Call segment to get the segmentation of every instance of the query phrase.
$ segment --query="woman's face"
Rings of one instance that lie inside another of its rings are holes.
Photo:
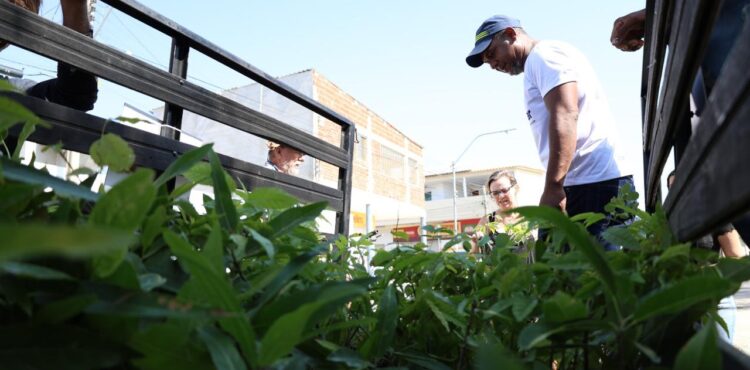
[[[490,194],[500,209],[504,211],[516,207],[516,201],[517,187],[515,183],[511,182],[508,177],[503,176],[493,181],[490,185]]]

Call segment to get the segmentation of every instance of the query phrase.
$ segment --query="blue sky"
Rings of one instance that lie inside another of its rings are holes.
[[[457,1],[329,0],[313,1],[143,0],[144,4],[272,75],[284,75],[311,68],[315,69],[424,147],[425,170],[429,172],[448,172],[451,163],[479,133],[517,127],[512,134],[485,136],[475,143],[456,166],[461,169],[518,164],[540,166],[523,107],[522,78],[503,75],[488,68],[470,69],[463,60],[473,44],[474,31],[483,20],[494,13],[516,16],[532,38],[565,40],[582,50],[597,71],[618,123],[621,144],[626,148],[639,190],[641,186],[641,129],[639,93],[641,80],[642,52],[624,54],[610,45],[609,36],[614,18],[644,6],[642,1],[609,2],[597,1]],[[109,7],[99,2],[94,29],[98,40],[164,68],[167,64],[170,40],[116,11],[107,15]],[[192,51],[188,72],[195,81],[215,91],[252,82]],[[100,83],[101,96],[94,113],[103,116],[118,116],[124,100],[147,109],[157,106],[158,102],[107,83]],[[48,70],[54,70],[54,63],[29,56],[15,49],[0,53],[0,64],[15,65],[8,60],[16,60]],[[47,0],[41,12],[49,18],[61,18],[55,1]],[[28,75],[40,72],[26,65]]]

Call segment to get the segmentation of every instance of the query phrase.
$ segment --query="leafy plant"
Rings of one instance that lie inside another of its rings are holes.
[[[662,211],[650,215],[632,206],[635,193],[625,191],[607,209],[615,217],[637,215],[637,220],[626,227],[609,229],[605,237],[625,250],[606,253],[584,228],[605,216],[590,213],[571,220],[554,209],[535,207],[516,209],[526,222],[507,232],[521,233],[534,226],[551,227],[552,242],[536,241],[533,265],[511,250],[512,237],[497,238],[494,250],[482,255],[431,252],[420,244],[379,251],[368,261],[369,238],[360,235],[324,241],[313,222],[327,206],[323,203],[303,204],[277,189],[239,189],[224,171],[209,144],[184,154],[158,177],[149,169],[138,169],[105,193],[90,192],[91,177],[79,185],[49,176],[45,171],[20,164],[10,153],[0,161],[0,334],[0,363],[9,368],[97,369],[102,368],[184,369],[313,368],[541,369],[555,367],[559,369],[717,368],[716,326],[718,301],[737,290],[741,282],[750,278],[750,259],[721,260],[713,253],[674,242]],[[204,201],[205,213],[179,197],[200,182],[212,184],[214,193]],[[130,149],[119,145],[98,145],[99,158],[119,159]],[[454,244],[469,243],[471,236],[434,228],[424,231],[445,236]],[[121,163],[101,162],[121,171],[131,170],[131,160]],[[179,187],[169,190],[168,183],[179,175],[189,180]],[[23,122],[29,115],[17,113],[4,128]],[[1,111],[13,111],[12,101],[0,101]],[[120,143],[110,133],[103,140]]]

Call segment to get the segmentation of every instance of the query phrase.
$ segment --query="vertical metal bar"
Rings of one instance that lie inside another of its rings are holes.
[[[337,212],[336,217],[336,232],[341,235],[349,236],[349,219],[351,204],[352,181],[353,163],[353,153],[356,130],[356,128],[352,125],[346,127],[342,127],[341,148],[347,152],[347,168],[339,168],[338,183],[338,189],[343,191],[343,208],[341,212]]]
[[[174,37],[172,40],[170,64],[169,69],[170,73],[174,74],[182,79],[186,79],[187,75],[188,60],[188,56],[190,48],[187,39],[180,37]],[[179,131],[183,114],[183,110],[181,107],[168,103],[165,106],[164,116],[163,120],[166,125],[176,128],[177,130],[171,129],[168,127],[162,127],[160,135],[179,141]]]

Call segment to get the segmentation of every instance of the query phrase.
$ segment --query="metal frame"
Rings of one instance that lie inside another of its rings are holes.
[[[336,233],[348,234],[351,197],[353,148],[356,128],[348,119],[270,76],[246,62],[134,0],[101,0],[106,3],[172,38],[172,46],[169,72],[163,71],[85,36],[33,14],[7,2],[0,1],[0,39],[10,40],[17,46],[90,72],[100,77],[165,102],[164,123],[180,129],[183,110],[187,110],[250,134],[295,148],[314,158],[327,162],[339,168],[337,190],[309,181],[275,172],[255,165],[221,155],[222,162],[231,174],[238,177],[249,189],[258,186],[278,186],[305,201],[325,200],[336,213]],[[205,89],[186,80],[189,52],[193,49],[246,76],[340,126],[342,130],[340,148],[306,132]],[[62,139],[65,148],[86,153],[90,144],[98,138],[105,120],[57,105],[30,98],[19,99],[54,126],[49,130],[39,130],[31,139],[41,142],[54,143],[51,138]],[[178,142],[178,130],[162,129],[162,137],[115,124],[107,126],[107,130],[120,134],[135,147],[138,165],[163,170],[176,155],[190,149],[190,145]]]
[[[750,156],[750,128],[747,124],[750,105],[750,80],[746,64],[750,57],[750,24],[746,24],[725,64],[695,132],[690,131],[688,100],[691,86],[705,52],[708,39],[722,2],[709,0],[649,0],[647,8],[649,31],[647,36],[642,95],[644,106],[643,126],[647,208],[653,210],[660,202],[659,181],[670,150],[674,148],[678,176],[664,204],[672,228],[679,240],[686,241],[695,239],[734,219],[750,209],[750,187],[746,186],[750,173],[745,162]],[[670,52],[666,62],[664,56],[668,44]],[[663,23],[668,19],[673,20],[669,26]],[[660,89],[661,93],[657,102],[655,95]],[[664,32],[669,32],[669,44]],[[659,75],[664,68],[664,77]]]

